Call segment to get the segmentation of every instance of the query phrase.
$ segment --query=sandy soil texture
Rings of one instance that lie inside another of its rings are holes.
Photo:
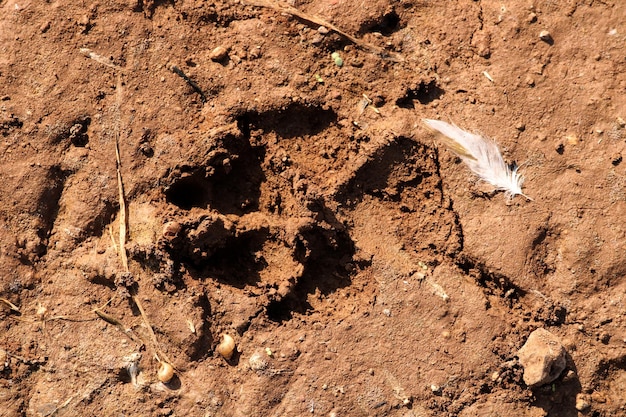
[[[0,0],[0,401],[0,416],[413,416],[616,416],[626,413],[626,162],[626,4],[619,0],[505,1],[349,0],[214,0],[122,0],[81,2]],[[520,164],[527,196],[510,200],[482,183],[420,122],[424,118],[445,120],[498,141],[506,162]],[[554,382],[529,388],[517,353],[534,330],[544,328],[565,348],[567,365]],[[215,350],[226,333],[237,344],[228,361]],[[166,385],[158,380],[159,361],[172,365],[175,375]],[[119,198],[122,179],[125,210]],[[119,144],[119,179],[115,142]]]

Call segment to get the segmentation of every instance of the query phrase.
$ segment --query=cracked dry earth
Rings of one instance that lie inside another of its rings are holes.
[[[174,0],[77,2],[4,0],[0,2],[0,217],[0,416],[563,416],[612,416],[626,414],[625,252],[626,174],[622,159],[626,145],[626,7],[619,1],[374,0],[365,4],[341,0],[274,2]],[[419,122],[423,117],[447,120],[497,140],[507,161],[521,163],[531,201],[491,192]],[[517,353],[532,331],[544,327],[565,346],[567,367],[553,383],[531,389],[525,385]],[[118,137],[126,201],[128,273],[120,260],[120,211],[115,145]],[[233,337],[238,347],[228,362],[215,351],[224,333]],[[167,385],[157,381],[158,357],[170,360],[176,375]],[[138,375],[127,370],[133,359]]]

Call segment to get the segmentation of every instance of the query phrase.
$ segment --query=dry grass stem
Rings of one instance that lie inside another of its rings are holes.
[[[292,6],[271,0],[248,0],[246,3],[253,6],[269,8],[282,13],[286,13],[305,21],[319,26],[323,26],[331,30],[347,39],[358,47],[366,51],[374,54],[384,59],[396,62],[403,62],[404,58],[402,55],[389,51],[372,44],[368,43],[353,36],[340,29],[331,23],[317,16],[305,13]]]
[[[125,326],[124,326],[122,322],[116,318],[104,312],[97,308],[92,310],[103,320],[110,324],[115,326],[134,342],[142,346],[145,344]]]
[[[1,302],[7,305],[11,310],[16,312],[20,314],[22,314],[18,307],[14,304],[12,303],[8,300],[4,298],[0,298],[0,302]]]
[[[113,63],[110,58],[105,57],[92,51],[88,48],[81,48],[80,51],[83,55],[97,62],[106,66],[123,72],[124,70],[123,68]]]
[[[121,74],[118,73],[116,105],[118,113],[118,123],[116,124],[115,137],[116,168],[117,174],[119,201],[120,208],[119,223],[119,252],[121,261],[125,272],[129,272],[128,259],[125,245],[127,234],[128,210],[125,200],[125,195],[121,170],[121,160],[119,146],[120,131],[121,117],[119,117],[119,112],[121,105],[123,95],[122,88]],[[136,293],[131,294],[133,301],[139,310],[143,320],[147,328],[157,356],[157,360],[161,360],[158,355],[171,365],[171,361],[168,357],[159,347],[158,341],[144,308]]]

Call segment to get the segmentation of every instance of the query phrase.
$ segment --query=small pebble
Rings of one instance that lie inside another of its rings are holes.
[[[257,47],[253,48],[249,51],[249,55],[251,59],[257,59],[261,57],[261,47],[259,46],[255,46]]]
[[[312,38],[310,42],[315,45],[320,44],[324,39],[323,35],[322,35],[318,33],[314,36]]]
[[[576,399],[575,408],[579,411],[583,412],[589,409],[590,405],[586,398],[587,396],[583,394],[579,393],[578,395],[577,393]]]
[[[568,370],[568,371],[564,377],[562,379],[564,383],[568,383],[569,382],[574,381],[578,378],[576,374],[573,370]]]
[[[41,320],[45,316],[47,312],[47,308],[44,306],[40,304],[39,303],[37,310],[36,309],[36,314]]]
[[[317,30],[319,34],[325,35],[329,33],[329,29],[324,26],[319,26]]]
[[[218,46],[211,51],[208,56],[212,61],[217,62],[223,61],[227,56],[228,54],[228,50],[224,47],[222,46]]]
[[[248,361],[250,368],[255,371],[262,371],[267,368],[269,364],[266,353],[259,351],[255,351],[251,356]]]
[[[472,41],[473,46],[475,46],[478,56],[485,58],[489,58],[491,53],[490,48],[490,44],[491,38],[489,34],[480,30],[478,33],[476,33]]]
[[[88,15],[84,15],[78,20],[78,24],[82,26],[88,26],[90,23],[90,19]]]
[[[171,241],[172,240],[176,238],[180,232],[182,228],[181,224],[179,222],[173,221],[171,222],[167,222],[163,227],[163,229],[162,234],[164,238]]]
[[[566,138],[568,144],[574,146],[578,144],[580,140],[579,140],[578,136],[574,134],[569,134],[571,135],[567,135]]]
[[[613,154],[612,153],[611,160],[612,165],[616,166],[620,164],[622,161],[622,155],[618,152],[617,152]]]
[[[553,39],[551,35],[547,30],[544,30],[539,33],[539,38],[544,41],[549,43],[553,41]]]
[[[43,33],[47,32],[50,28],[51,23],[50,21],[46,21],[39,27],[39,31],[42,33]]]
[[[430,388],[433,393],[439,393],[441,391],[441,387],[440,386],[435,384],[431,384]]]
[[[523,378],[524,382],[530,387],[536,387],[550,383],[557,379],[566,366],[566,351],[559,339],[551,333],[543,328],[539,328],[531,333],[523,347],[519,350],[517,354],[520,363],[524,369]]]

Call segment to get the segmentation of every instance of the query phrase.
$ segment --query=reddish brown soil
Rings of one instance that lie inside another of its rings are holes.
[[[76,2],[0,0],[0,135],[1,159],[0,349],[0,416],[577,416],[614,416],[626,413],[626,225],[626,163],[621,161],[626,145],[626,9],[620,0],[516,1],[293,0],[299,13],[241,1],[145,0]],[[490,192],[419,123],[423,117],[444,119],[497,140],[507,160],[523,164],[524,190],[534,201]],[[568,368],[555,383],[531,391],[524,385],[516,354],[532,330],[543,326],[562,340],[568,352]],[[130,273],[125,273],[118,254],[120,221],[115,149],[117,131],[128,210]],[[228,363],[214,351],[224,332],[234,337],[238,351]],[[169,386],[157,381],[158,353],[177,369]],[[139,383],[131,383],[125,357],[141,352]],[[355,37],[358,44],[334,31],[319,29],[313,14]],[[135,292],[157,337],[155,344],[131,294]],[[128,334],[94,314],[96,308],[122,323]],[[344,59],[340,68],[330,56],[335,51]],[[549,30],[553,41],[540,40],[540,31]],[[174,67],[196,84],[196,90]]]

